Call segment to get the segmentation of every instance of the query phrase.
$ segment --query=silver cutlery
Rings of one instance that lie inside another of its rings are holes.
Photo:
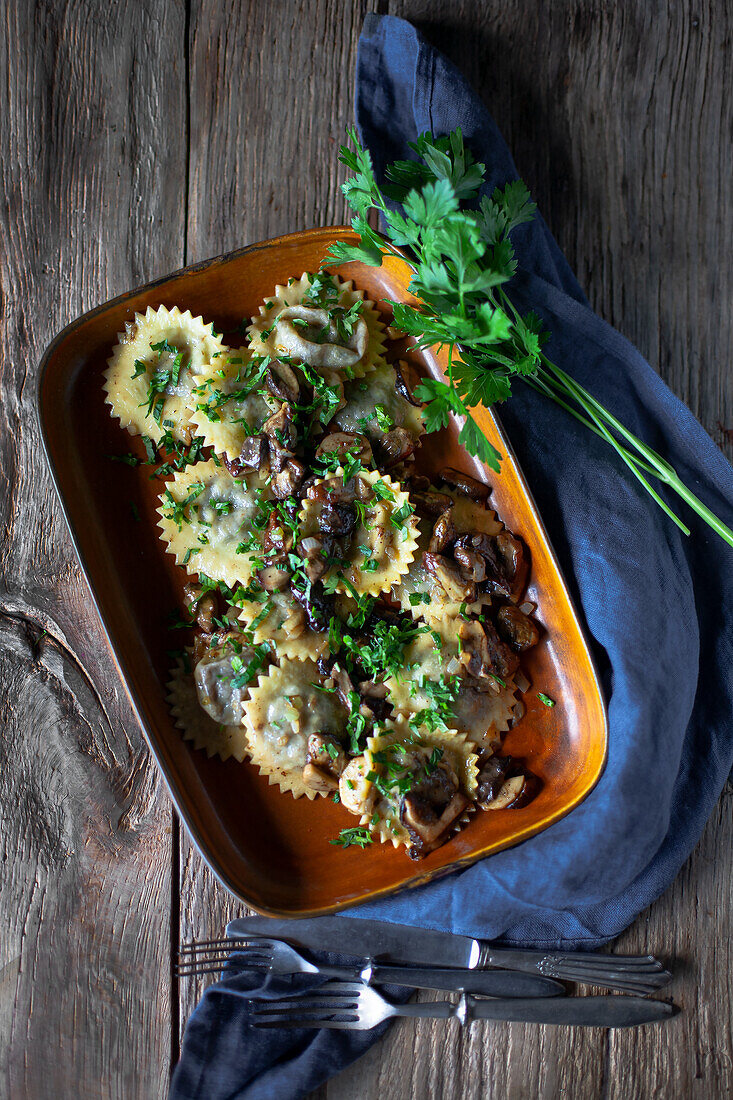
[[[345,1030],[368,1030],[393,1017],[457,1019],[462,1025],[477,1020],[489,1020],[576,1026],[625,1027],[665,1020],[676,1013],[676,1007],[665,1002],[629,996],[605,996],[480,1000],[464,992],[458,1002],[431,1002],[394,1005],[373,989],[360,983],[331,981],[314,990],[275,1001],[252,1003],[252,1021],[257,1027],[276,1028],[321,1028]]]
[[[474,993],[498,997],[549,997],[564,995],[565,989],[560,983],[542,976],[502,970],[484,971],[449,968],[413,968],[367,963],[360,967],[332,966],[312,963],[289,945],[281,941],[255,938],[249,940],[229,939],[185,943],[180,947],[177,976],[199,976],[223,971],[230,962],[246,969],[263,970],[279,974],[309,973],[372,984],[392,984],[424,989]]]
[[[256,916],[234,919],[227,927],[227,936],[247,938],[260,936],[282,939],[300,949],[328,950],[383,963],[465,968],[471,970],[511,970],[644,995],[655,992],[668,983],[672,976],[654,956],[632,956],[579,952],[546,952],[496,946],[490,942],[459,935],[386,922],[338,916],[300,919],[280,919]]]

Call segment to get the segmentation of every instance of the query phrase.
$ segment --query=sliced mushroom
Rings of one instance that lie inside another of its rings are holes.
[[[342,744],[330,733],[316,733],[309,736],[307,746],[307,762],[334,776],[339,776],[348,763]]]
[[[448,829],[469,803],[465,796],[458,789],[458,780],[453,771],[446,764],[439,764],[432,774],[414,787],[403,796],[400,806],[400,820],[407,830],[411,841],[408,853],[411,859],[420,859],[439,846],[444,841]]]
[[[310,585],[307,590],[301,590],[294,585],[292,587],[292,595],[305,610],[309,626],[316,631],[328,631],[330,618],[334,615],[334,596],[324,593],[322,581]]]
[[[495,541],[498,552],[504,564],[506,572],[511,581],[511,597],[514,602],[518,601],[525,587],[528,568],[528,563],[522,542],[508,530],[503,530],[496,537]]]
[[[357,521],[356,511],[352,504],[342,503],[328,503],[323,506],[318,516],[318,526],[321,533],[336,539],[349,535],[354,531]]]
[[[300,393],[300,388],[298,380],[291,366],[284,362],[274,360],[266,370],[265,379],[269,390],[278,399],[291,405],[297,404]]]
[[[474,582],[481,584],[486,578],[486,567],[483,558],[478,554],[459,546],[454,549],[454,557],[460,564]]]
[[[491,621],[487,620],[482,625],[487,641],[491,668],[501,677],[505,679],[513,674],[519,666],[519,658],[500,638]]]
[[[455,487],[458,491],[479,503],[486,504],[490,490],[486,484],[452,467],[445,467],[439,472],[442,480]]]
[[[477,779],[476,802],[481,808],[486,809],[488,803],[496,798],[505,782],[507,773],[512,764],[512,758],[495,755],[492,755],[481,764]]]
[[[359,756],[350,760],[339,779],[339,787],[340,803],[347,811],[357,815],[371,812],[376,798],[376,790],[367,778],[369,770],[364,756]]]
[[[410,492],[410,499],[418,511],[429,515],[438,516],[453,506],[454,501],[450,496],[430,488],[412,488],[415,479],[411,479]]]
[[[273,563],[265,566],[257,572],[257,579],[260,585],[266,592],[271,593],[284,590],[290,582],[291,572],[286,565],[278,563]]]
[[[526,788],[526,780],[524,775],[518,775],[506,780],[502,786],[498,794],[490,801],[485,804],[482,808],[489,810],[507,809],[517,805],[524,796]]]
[[[288,455],[293,455],[297,439],[297,434],[293,422],[293,411],[287,403],[283,403],[278,410],[269,417],[263,425],[263,433],[268,437],[271,452],[276,451],[284,452]]]
[[[275,498],[281,500],[298,494],[306,473],[306,467],[297,458],[290,458],[279,471],[272,476],[270,488]]]
[[[507,605],[501,608],[496,618],[496,622],[499,633],[512,647],[517,653],[532,647],[539,642],[539,630],[534,622],[514,605]]]
[[[414,407],[421,408],[423,403],[414,397],[406,380],[406,375],[409,370],[408,364],[403,360],[399,360],[392,364],[396,376],[395,389],[398,394]]]
[[[328,568],[329,560],[333,553],[333,540],[325,536],[319,538],[309,537],[302,540],[297,545],[298,556],[305,561],[305,572],[309,581],[313,583],[321,578]]]
[[[404,461],[413,454],[417,446],[417,442],[406,428],[396,427],[374,441],[374,445],[382,467],[389,469],[399,462]]]
[[[454,552],[457,556],[458,549],[464,549],[471,553],[476,553],[482,558],[485,564],[485,577],[482,583],[486,590],[493,594],[509,598],[512,590],[511,580],[508,576],[504,561],[498,553],[495,540],[485,533],[479,533],[474,535],[462,535],[456,541]]]
[[[225,464],[232,476],[237,477],[249,470],[257,470],[262,473],[266,473],[269,455],[268,440],[264,433],[245,438],[239,456],[234,460],[224,457]]]
[[[442,553],[457,536],[457,532],[452,520],[451,507],[442,512],[434,525],[433,530],[428,549],[430,553]]]
[[[266,559],[274,555],[283,556],[290,552],[293,546],[293,532],[291,527],[283,523],[283,519],[277,509],[272,509],[263,536],[263,551]]]
[[[197,627],[206,635],[211,635],[215,629],[214,618],[218,616],[220,611],[219,603],[216,594],[210,591],[206,592],[202,586],[191,581],[184,586],[184,605],[190,616],[195,614]]]
[[[330,455],[334,454],[341,458],[347,457],[358,458],[365,464],[369,464],[372,460],[372,447],[366,436],[353,432],[331,432],[322,439],[315,452],[316,459],[320,459],[325,455]]]
[[[481,624],[476,619],[469,622],[461,621],[458,628],[458,633],[461,643],[461,662],[470,676],[480,680],[489,677],[493,669],[493,663],[485,631]]]
[[[369,340],[369,330],[363,318],[357,319],[346,345],[340,343],[337,326],[326,309],[296,305],[285,308],[279,315],[276,322],[276,343],[293,356],[311,366],[340,370],[355,366],[367,352]]]
[[[311,763],[307,763],[304,767],[302,773],[302,778],[305,785],[310,789],[322,794],[329,794],[338,789],[339,785],[339,781],[337,777],[317,766]]]
[[[357,479],[351,478],[346,481],[339,477],[332,477],[315,484],[310,485],[307,490],[307,498],[325,504],[352,504],[357,497]]]
[[[465,576],[458,565],[441,555],[424,551],[422,559],[423,566],[441,585],[449,599],[459,602],[473,603],[477,597],[476,585]]]

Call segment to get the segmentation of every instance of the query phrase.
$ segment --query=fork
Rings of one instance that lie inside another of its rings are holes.
[[[224,938],[188,942],[180,946],[177,973],[181,976],[200,976],[225,971],[229,954],[241,956],[246,965],[255,969],[270,969],[278,973],[319,973],[334,977],[353,979],[361,976],[370,967],[374,969],[374,960],[367,960],[365,966],[357,969],[320,967],[307,961],[291,947],[281,941],[259,936],[231,936]],[[581,956],[564,955],[557,958],[551,955],[544,959],[536,952],[543,961],[526,974],[527,978],[543,974],[547,979],[558,978],[614,989],[626,993],[644,995],[656,992],[671,980],[671,975],[653,958],[631,958],[606,955]],[[467,973],[484,974],[510,974],[517,978],[522,971],[522,959],[513,957],[527,954],[509,949],[501,957],[504,969],[472,970]],[[480,987],[456,977],[456,969],[445,967],[446,979],[452,972],[453,978],[449,984],[425,985],[421,987],[482,992]],[[370,980],[408,984],[412,984],[405,976],[410,972],[404,967],[384,967],[380,965],[378,970],[391,972],[389,977]],[[497,995],[507,995],[496,983]],[[516,960],[517,970],[511,968]]]
[[[378,965],[369,960],[362,966],[352,967],[314,964],[285,942],[273,939],[259,938],[251,941],[212,941],[184,944],[180,947],[177,976],[198,976],[223,971],[230,961],[247,969],[262,970],[279,974],[305,973],[358,981],[368,984],[391,984],[455,992],[470,992],[491,996],[514,997],[556,996],[566,993],[560,982],[542,976],[509,971],[481,971],[452,968],[418,968],[390,965]]]
[[[269,1002],[253,1002],[251,1023],[260,1028],[321,1028],[343,1030],[368,1030],[393,1017],[456,1019],[462,1025],[478,1019],[575,1026],[624,1027],[659,1021],[673,1016],[679,1009],[666,1002],[628,996],[599,996],[556,998],[526,998],[481,1000],[463,992],[458,1002],[431,1002],[394,1005],[372,988],[356,982],[328,981],[315,990]]]

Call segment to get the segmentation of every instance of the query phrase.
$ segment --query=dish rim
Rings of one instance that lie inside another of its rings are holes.
[[[253,903],[231,883],[217,856],[202,840],[182,804],[156,746],[155,737],[144,720],[136,693],[131,686],[124,657],[114,645],[80,541],[68,510],[51,453],[42,411],[42,395],[45,376],[56,349],[78,326],[143,293],[149,292],[185,275],[200,273],[212,267],[225,264],[250,253],[289,245],[304,239],[339,236],[356,239],[357,235],[351,226],[338,225],[312,228],[259,241],[174,270],[113,297],[74,318],[48,344],[40,360],[34,392],[34,404],[42,449],[69,536],[114,664],[137,721],[176,811],[185,826],[192,843],[218,882],[234,897],[251,909],[263,915],[294,919],[332,914],[398,894],[464,869],[501,851],[516,847],[549,828],[582,804],[599,782],[607,765],[609,746],[608,707],[586,631],[580,618],[552,543],[523,471],[498,415],[492,408],[476,407],[477,420],[484,416],[491,418],[505,450],[505,456],[510,458],[528,508],[550,552],[556,571],[556,578],[585,651],[593,684],[601,709],[603,749],[598,765],[569,801],[540,822],[528,825],[507,840],[494,842],[487,848],[458,857],[447,865],[413,875],[399,883],[380,887],[360,896],[309,909],[285,910]]]

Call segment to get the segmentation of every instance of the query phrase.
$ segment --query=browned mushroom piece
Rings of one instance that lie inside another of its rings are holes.
[[[439,554],[424,552],[422,559],[423,566],[441,585],[449,599],[460,602],[473,603],[477,597],[477,591],[475,583],[465,576],[460,566]]]
[[[496,796],[481,808],[488,810],[496,810],[514,808],[525,804],[531,796],[531,788],[524,774],[507,778]]]
[[[357,481],[354,477],[345,481],[340,477],[334,477],[325,479],[316,484],[310,485],[307,490],[307,498],[325,504],[352,504],[357,497]]]
[[[289,568],[283,563],[271,563],[258,570],[256,576],[261,587],[268,593],[272,593],[284,590],[290,582],[291,572]]]
[[[450,507],[441,513],[434,525],[428,549],[430,553],[441,553],[456,539],[457,531],[452,521],[452,510]]]
[[[481,763],[477,780],[476,802],[483,810],[499,793],[505,781],[507,773],[513,762],[511,757],[505,756],[492,755]]]
[[[414,453],[418,443],[406,428],[396,427],[374,441],[374,445],[380,461],[380,465],[386,469],[390,469],[400,462],[404,461]]]
[[[296,548],[298,556],[305,562],[305,572],[309,581],[313,583],[321,578],[327,569],[334,549],[333,540],[325,535],[320,537],[308,537],[300,541]]]
[[[486,578],[486,566],[483,558],[478,554],[460,546],[454,547],[454,558],[463,568],[473,581],[479,584],[483,582]]]
[[[283,557],[292,550],[294,538],[292,528],[284,522],[277,508],[272,508],[263,535],[263,550],[266,560],[274,555]]]
[[[269,391],[278,399],[291,405],[297,403],[300,395],[300,388],[298,380],[291,366],[281,361],[274,360],[265,372],[265,378]]]
[[[413,482],[417,479],[412,479],[409,491],[410,499],[418,511],[429,515],[438,516],[453,506],[454,501],[449,495],[430,488],[413,488]]]
[[[349,709],[351,709],[351,702],[350,697],[355,691],[354,685],[348,672],[338,661],[332,663],[329,675],[335,686],[337,695],[341,702]]]
[[[414,860],[420,859],[443,843],[451,826],[469,804],[467,799],[458,789],[458,780],[452,770],[444,764],[439,764],[433,772],[404,795],[400,804],[400,821],[405,826],[411,841],[407,854]]]
[[[338,789],[339,785],[339,781],[337,777],[329,772],[311,763],[307,763],[304,767],[302,773],[302,778],[305,785],[310,789],[322,794],[327,795]]]
[[[507,530],[503,530],[496,536],[495,541],[498,553],[504,565],[506,573],[511,583],[511,599],[516,602],[520,598],[526,583],[528,568],[528,561],[521,540]]]
[[[389,699],[388,689],[384,683],[373,681],[362,681],[358,686],[358,691],[362,701],[363,708],[367,708],[371,714],[372,720],[380,722],[388,719],[392,716],[393,707]]]
[[[283,500],[291,496],[297,496],[306,474],[306,466],[296,458],[289,458],[279,471],[273,474],[270,484],[270,489],[276,499]]]
[[[246,666],[256,658],[256,651],[248,643],[245,635],[238,631],[230,631],[212,637],[212,642],[196,661],[193,674],[199,703],[215,722],[225,725],[238,725],[242,719],[242,704],[249,694],[249,683],[246,676],[242,676],[242,666]]]
[[[487,637],[484,628],[481,623],[475,620],[467,621],[460,621],[458,628],[458,635],[461,645],[461,660],[469,676],[477,679],[481,679],[491,676],[494,667]]]
[[[485,576],[482,585],[490,593],[508,598],[511,596],[512,588],[503,558],[499,555],[493,538],[484,533],[462,535],[456,540],[454,553],[458,558],[458,551],[463,550],[480,555],[484,562],[485,570]]]
[[[360,459],[363,464],[369,464],[372,460],[372,447],[366,436],[353,432],[333,432],[323,437],[316,450],[315,455],[316,459],[320,459],[325,455],[335,455],[339,458],[351,457]]]
[[[332,595],[324,592],[322,581],[319,581],[310,585],[305,589],[300,589],[294,584],[291,589],[293,597],[305,609],[308,624],[313,631],[328,631],[330,620],[334,613],[334,599]]]
[[[245,438],[239,455],[233,460],[224,455],[224,463],[232,476],[238,477],[250,470],[256,470],[263,474],[267,473],[269,454],[268,439],[263,433]]]
[[[216,593],[204,589],[199,583],[189,582],[184,587],[184,606],[189,615],[195,618],[196,624],[199,630],[208,635],[212,634],[215,629],[214,618],[219,616],[221,608]]]
[[[309,736],[307,746],[307,762],[334,776],[338,777],[347,765],[347,758],[341,743],[336,737],[329,733],[316,733]]]
[[[409,371],[408,364],[403,360],[399,360],[391,364],[396,374],[395,388],[396,392],[405,400],[410,404],[418,408],[422,408],[422,403],[414,397],[406,378]]]
[[[293,422],[293,411],[287,403],[283,403],[278,410],[269,417],[263,424],[263,432],[268,438],[271,451],[285,452],[286,456],[293,456],[297,438],[297,434]]]
[[[532,647],[539,642],[539,630],[534,622],[514,605],[507,605],[501,608],[496,618],[496,622],[499,633],[512,647],[516,652],[521,652]]]
[[[461,493],[479,503],[486,504],[490,490],[486,484],[452,467],[445,467],[440,472],[441,479],[448,484],[453,486]]]
[[[340,538],[350,535],[355,529],[357,522],[356,511],[352,504],[340,503],[328,503],[323,506],[318,516],[318,527],[321,534],[335,538]]]
[[[505,679],[511,676],[519,666],[519,656],[501,640],[494,626],[490,621],[486,620],[482,625],[486,637],[491,667],[501,678]]]

